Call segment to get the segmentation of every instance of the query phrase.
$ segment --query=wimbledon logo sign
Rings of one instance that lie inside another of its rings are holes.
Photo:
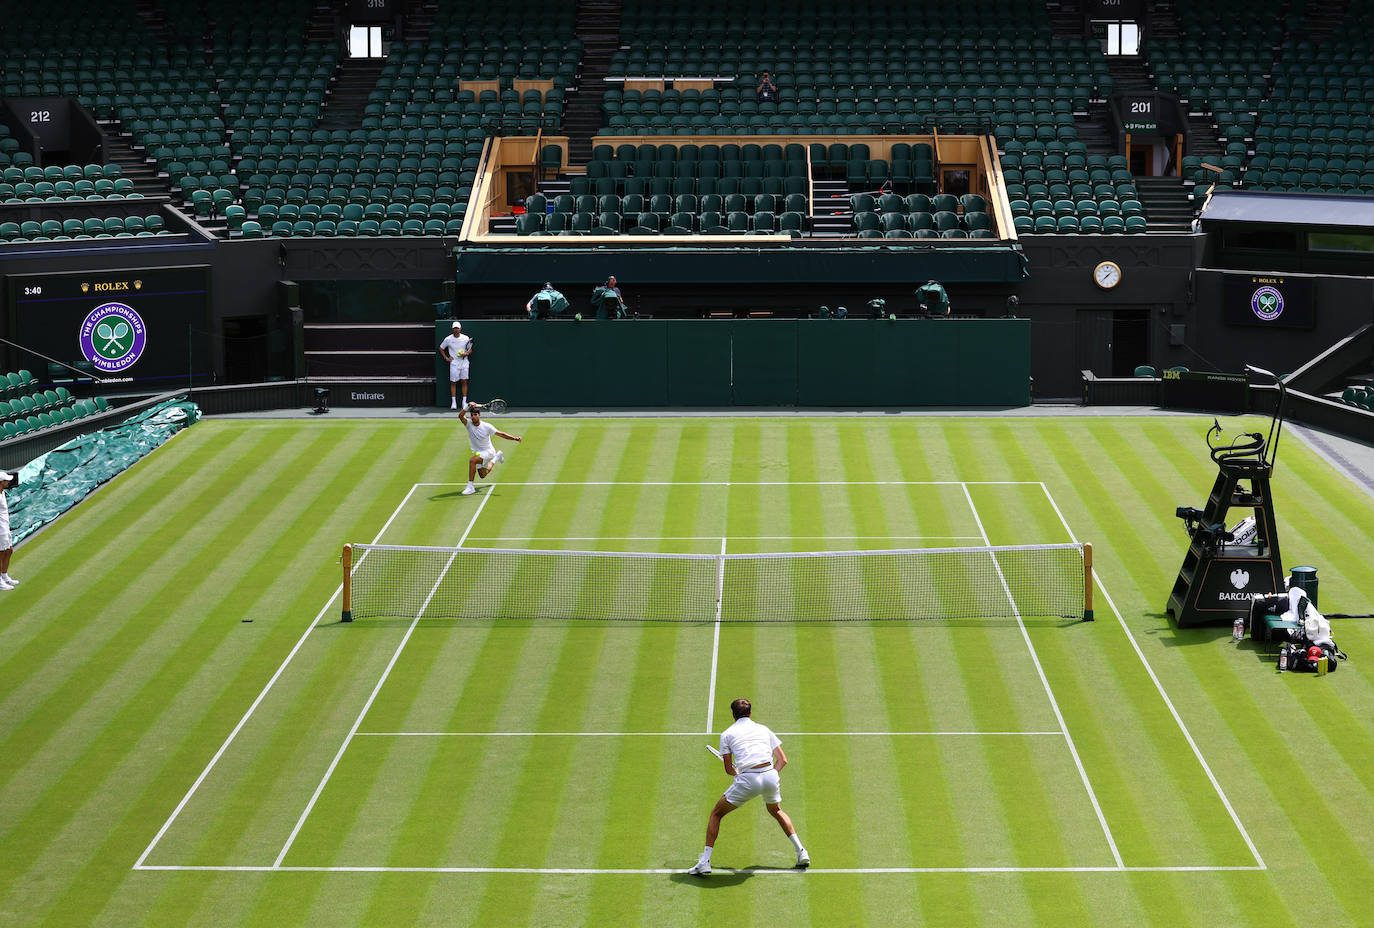
[[[146,332],[142,319],[132,307],[118,302],[110,302],[98,306],[89,313],[81,325],[80,334],[81,349],[86,360],[93,362],[96,369],[104,373],[118,373],[126,370],[139,360],[146,346]]]
[[[1282,294],[1272,286],[1265,286],[1256,290],[1252,296],[1251,304],[1252,310],[1257,317],[1264,321],[1272,321],[1276,319],[1282,314],[1284,307],[1284,300]]]

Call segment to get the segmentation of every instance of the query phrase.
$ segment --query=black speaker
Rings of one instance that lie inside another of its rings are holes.
[[[446,280],[441,283],[442,300],[452,302],[455,295],[455,282],[451,280]]]
[[[289,308],[300,306],[300,290],[298,282],[287,280],[279,281],[279,290],[282,301],[282,305]]]

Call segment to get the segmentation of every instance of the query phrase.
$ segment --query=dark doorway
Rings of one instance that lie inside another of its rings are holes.
[[[1076,349],[1075,353],[1076,365],[1080,370],[1090,370],[1100,377],[1132,377],[1137,366],[1149,363],[1149,335],[1150,313],[1148,309],[1104,309],[1085,310],[1078,313],[1075,333]]]
[[[1137,366],[1149,364],[1149,334],[1148,329],[1150,318],[1149,310],[1112,310],[1112,377],[1132,377]]]
[[[968,168],[958,167],[942,170],[942,177],[941,192],[956,196],[961,196],[970,192],[970,172]]]
[[[1129,159],[1129,169],[1134,176],[1152,176],[1151,165],[1151,149],[1143,146],[1132,146]]]
[[[228,383],[254,383],[266,381],[268,373],[268,321],[266,316],[225,318],[222,325],[225,373]]]

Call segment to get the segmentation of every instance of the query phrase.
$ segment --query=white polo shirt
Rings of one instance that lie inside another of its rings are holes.
[[[737,770],[743,770],[765,763],[772,763],[772,750],[782,744],[769,728],[746,717],[738,720],[723,732],[720,739],[720,754],[731,754],[734,765]]]
[[[497,431],[496,426],[486,421],[476,425],[469,420],[466,425],[469,436],[470,449],[475,454],[494,451],[492,437]]]
[[[466,350],[471,338],[462,334],[450,334],[441,341],[440,347],[447,351],[451,360],[463,360],[459,356],[462,352]]]

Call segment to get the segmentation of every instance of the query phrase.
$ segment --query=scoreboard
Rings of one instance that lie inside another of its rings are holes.
[[[79,365],[107,383],[135,385],[155,390],[208,381],[213,374],[209,331],[209,267],[201,265],[9,276],[7,281],[11,340],[32,351],[73,366]],[[33,366],[28,355],[21,366]]]

